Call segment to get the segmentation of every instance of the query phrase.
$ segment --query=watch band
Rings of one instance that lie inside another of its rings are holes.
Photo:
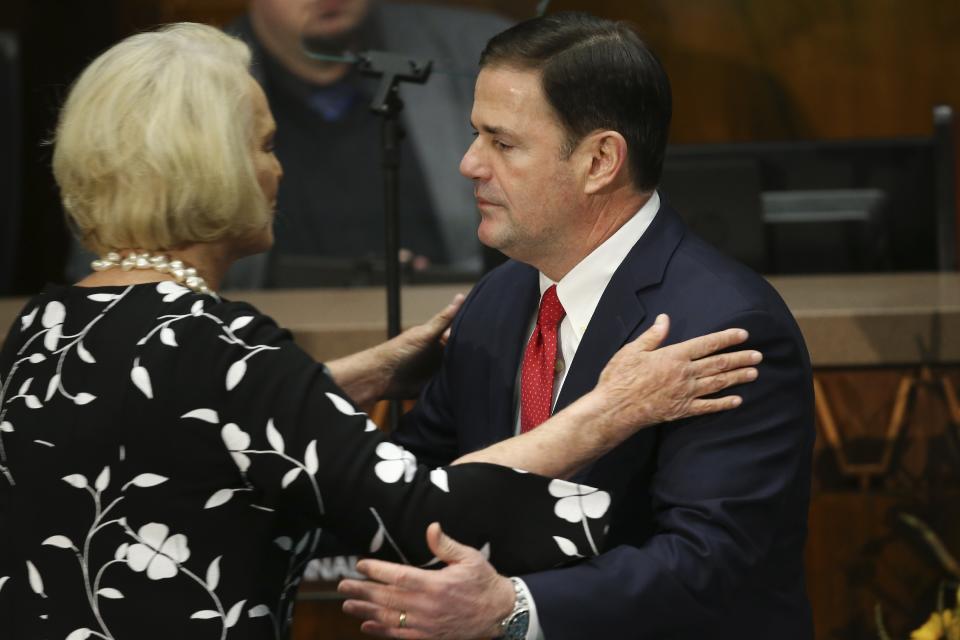
[[[526,592],[520,579],[512,576],[510,580],[514,589],[515,597],[514,607],[510,614],[503,619],[499,624],[500,630],[500,638],[507,640],[525,640],[529,626],[529,613],[530,609],[529,602],[526,596]]]

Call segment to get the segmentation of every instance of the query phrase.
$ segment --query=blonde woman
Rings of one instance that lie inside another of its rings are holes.
[[[282,171],[270,148],[274,124],[263,93],[248,73],[249,53],[243,44],[208,26],[181,24],[126,39],[93,61],[70,90],[57,131],[53,166],[68,216],[83,244],[100,255],[92,274],[74,286],[51,286],[24,307],[0,353],[0,627],[4,638],[280,638],[286,634],[300,573],[327,527],[361,550],[416,564],[429,564],[439,544],[450,544],[435,525],[425,544],[427,524],[438,520],[452,536],[487,552],[495,565],[505,571],[543,568],[568,560],[562,544],[588,549],[603,537],[605,507],[574,524],[555,516],[557,481],[510,467],[563,478],[645,425],[737,405],[738,397],[704,400],[703,396],[755,377],[756,352],[709,356],[744,340],[744,331],[732,330],[653,352],[666,333],[665,320],[615,358],[594,391],[532,432],[441,470],[420,469],[412,455],[386,440],[354,405],[416,387],[404,373],[431,351],[458,308],[456,302],[428,322],[387,343],[323,367],[296,347],[288,333],[248,304],[221,299],[215,290],[233,260],[270,247],[274,199]]]

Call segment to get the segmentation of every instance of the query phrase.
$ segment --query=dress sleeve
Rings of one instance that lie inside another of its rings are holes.
[[[359,550],[420,566],[433,561],[424,539],[428,524],[437,520],[456,539],[489,553],[489,559],[501,572],[516,573],[553,567],[597,554],[602,546],[611,496],[593,488],[488,464],[464,464],[431,470],[418,464],[413,454],[386,439],[366,415],[358,411],[320,366],[294,344],[289,333],[247,305],[225,304],[223,327],[236,327],[227,335],[209,337],[224,345],[212,354],[214,382],[223,389],[218,412],[223,444],[247,482],[257,490],[270,508],[312,520]]]

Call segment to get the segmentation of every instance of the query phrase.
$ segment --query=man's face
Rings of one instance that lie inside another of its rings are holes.
[[[362,22],[369,11],[371,0],[251,0],[250,12],[257,14],[260,23],[266,26],[275,34],[296,41],[303,39],[329,40],[338,41],[355,30]]]
[[[571,161],[562,155],[565,132],[542,91],[539,72],[490,67],[482,69],[477,80],[471,122],[477,132],[475,140],[461,161],[460,172],[474,182],[474,191],[481,217],[477,235],[485,245],[498,249],[512,258],[537,266],[564,251],[576,227],[577,215],[582,206],[582,191]]]

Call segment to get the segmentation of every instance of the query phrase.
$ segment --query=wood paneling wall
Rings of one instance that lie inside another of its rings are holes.
[[[575,0],[560,0],[552,4],[555,9],[587,9],[601,16],[631,20],[662,58],[674,84],[676,113],[673,142],[712,142],[766,139],[891,137],[930,134],[932,107],[937,104],[960,104],[960,4],[953,0],[726,0],[594,0],[589,3]]]

